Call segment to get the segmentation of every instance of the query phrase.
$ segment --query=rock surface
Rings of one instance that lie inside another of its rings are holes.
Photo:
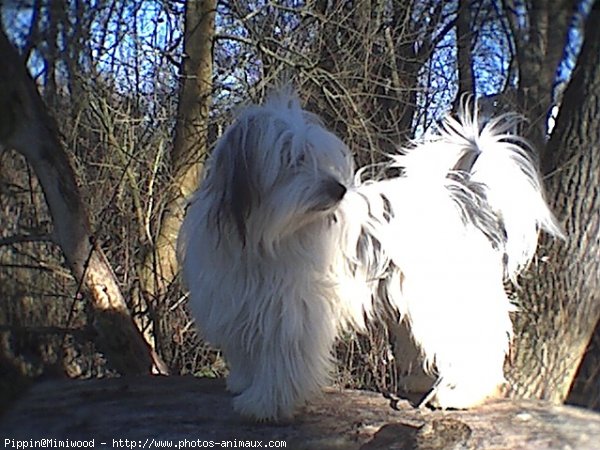
[[[35,385],[0,419],[0,439],[7,448],[17,448],[17,439],[36,440],[47,438],[57,444],[60,439],[94,441],[95,448],[153,448],[163,444],[191,448],[244,448],[249,444],[265,448],[314,449],[374,450],[379,449],[425,450],[444,449],[600,449],[600,415],[574,407],[551,405],[543,402],[502,400],[468,411],[436,411],[414,409],[407,401],[391,401],[378,394],[369,392],[328,389],[321,398],[303,409],[293,421],[277,424],[258,424],[241,418],[231,409],[231,396],[226,392],[223,381],[185,377],[154,377],[148,376],[90,380],[56,380]]]

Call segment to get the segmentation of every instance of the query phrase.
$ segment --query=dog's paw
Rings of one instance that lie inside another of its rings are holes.
[[[291,418],[293,414],[293,409],[289,408],[283,407],[281,403],[265,392],[260,392],[255,388],[251,387],[236,396],[233,400],[233,406],[234,410],[243,416],[262,422],[273,421],[278,421]]]
[[[437,385],[434,391],[432,397],[428,402],[432,406],[436,408],[447,409],[469,409],[480,405],[491,399],[501,397],[501,384],[477,383],[478,382],[455,384],[442,382]]]
[[[238,370],[231,369],[227,377],[226,382],[227,390],[234,394],[239,394],[241,393],[250,386],[251,382],[250,376],[246,372]]]

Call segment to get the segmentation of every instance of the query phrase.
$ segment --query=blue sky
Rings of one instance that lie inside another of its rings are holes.
[[[123,92],[133,91],[144,94],[153,95],[157,85],[165,85],[176,90],[178,76],[176,64],[181,60],[183,16],[181,3],[152,0],[142,2],[126,1],[114,3],[115,8],[102,10],[92,27],[91,57],[97,74],[109,74]],[[500,18],[491,17],[477,31],[478,39],[473,49],[476,90],[478,95],[488,95],[501,91],[506,84],[510,58],[510,43],[505,33],[505,27]],[[423,90],[419,101],[422,106],[429,105],[427,120],[438,120],[456,96],[456,58],[455,35],[454,29],[443,38],[421,74]],[[261,71],[260,61],[252,55],[252,50],[247,44],[233,40],[219,39],[217,43],[215,55],[216,61],[215,69],[216,85],[224,91],[216,99],[223,101],[236,100],[238,89],[246,89],[245,82],[253,83],[260,77]],[[28,31],[31,20],[31,8],[13,6],[22,2],[3,2],[4,27],[17,43]],[[575,64],[575,58],[581,44],[581,36],[577,30],[579,24],[574,22],[570,32],[565,54],[557,74],[557,82],[567,80]],[[244,25],[227,14],[224,4],[220,4],[217,19],[217,34],[248,38]],[[35,77],[45,69],[39,52],[34,52],[29,61],[29,68]],[[582,17],[588,14],[594,0],[583,0],[580,5]],[[445,7],[448,13],[456,8],[457,0],[446,2]],[[302,6],[302,2],[294,1],[289,5]],[[135,33],[130,33],[133,24]],[[261,1],[254,6],[262,6]]]

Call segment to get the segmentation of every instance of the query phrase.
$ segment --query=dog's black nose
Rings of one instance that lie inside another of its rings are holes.
[[[339,200],[343,198],[347,191],[347,188],[343,185],[337,181],[333,180],[334,181],[329,182],[327,186],[327,191],[329,195],[332,199]]]

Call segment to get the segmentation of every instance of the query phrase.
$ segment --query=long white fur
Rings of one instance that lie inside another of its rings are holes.
[[[560,231],[543,198],[541,182],[523,141],[507,133],[514,122],[512,116],[491,121],[480,130],[475,113],[463,112],[457,120],[449,118],[438,133],[393,158],[393,164],[402,168],[402,176],[382,180],[356,181],[351,154],[347,147],[321,124],[316,116],[303,111],[295,95],[283,91],[262,105],[246,108],[219,141],[208,164],[206,177],[190,203],[178,243],[184,278],[190,291],[192,311],[205,338],[221,348],[230,368],[227,386],[235,395],[234,408],[243,414],[262,420],[288,418],[327,384],[333,367],[332,347],[343,328],[363,329],[365,318],[374,320],[383,309],[392,308],[409,321],[413,337],[423,352],[426,367],[439,375],[434,402],[441,407],[469,407],[486,400],[503,381],[503,364],[513,330],[508,312],[514,310],[502,286],[506,276],[514,279],[533,257],[540,228],[560,236]]]
[[[354,169],[350,153],[342,142],[323,128],[317,118],[303,111],[297,99],[284,94],[272,98],[265,106],[252,106],[244,110],[218,143],[207,169],[207,175],[190,204],[179,236],[179,248],[184,277],[191,293],[190,307],[206,340],[221,348],[229,364],[228,389],[235,394],[234,407],[243,414],[261,419],[277,419],[291,416],[295,408],[319,392],[328,383],[332,366],[332,345],[342,326],[363,321],[358,317],[370,293],[366,285],[344,274],[345,256],[340,250],[344,223],[334,215],[341,198],[331,198],[327,192],[327,182],[351,186]]]
[[[464,408],[474,406],[495,393],[497,387],[504,382],[503,363],[509,347],[513,327],[508,313],[515,309],[508,298],[503,285],[507,276],[514,281],[531,260],[536,248],[540,228],[560,237],[562,233],[544,199],[540,179],[527,144],[522,138],[506,133],[515,126],[517,116],[505,115],[492,120],[480,129],[475,109],[462,109],[458,119],[447,117],[439,132],[394,157],[394,165],[404,168],[404,176],[368,184],[358,189],[369,189],[386,198],[394,209],[387,220],[381,220],[384,238],[382,246],[403,275],[401,294],[389,297],[409,322],[413,338],[423,351],[426,368],[435,368],[439,378],[433,402],[442,407]],[[466,155],[475,160],[468,171],[456,169]],[[478,221],[471,219],[476,215],[484,216]]]

